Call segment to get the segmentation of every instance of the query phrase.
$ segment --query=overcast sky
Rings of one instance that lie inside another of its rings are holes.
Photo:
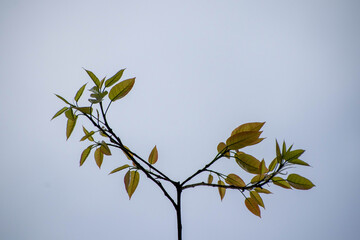
[[[235,191],[228,191],[222,203],[216,188],[197,188],[185,191],[183,195],[183,227],[184,239],[271,239],[282,240],[325,239],[329,240],[353,239],[360,234],[359,216],[360,188],[358,184],[360,164],[359,158],[360,80],[360,2],[355,0],[269,1],[155,1],[73,1],[3,0],[0,4],[0,110],[1,152],[0,183],[0,239],[18,240],[149,239],[176,240],[176,217],[173,207],[156,186],[142,175],[137,189],[130,202],[123,186],[123,172],[108,176],[108,172],[126,162],[124,155],[113,150],[114,156],[106,158],[100,171],[91,156],[80,169],[79,156],[87,144],[78,140],[82,137],[81,124],[90,125],[80,121],[71,138],[66,142],[64,117],[49,121],[55,112],[65,105],[54,96],[54,92],[71,100],[82,83],[91,82],[82,68],[90,69],[100,77],[109,76],[126,67],[124,78],[136,77],[135,86],[125,98],[112,106],[109,112],[109,122],[127,146],[146,159],[155,144],[159,152],[159,160],[156,166],[175,180],[181,181],[210,161],[215,156],[217,143],[226,139],[234,128],[245,122],[266,121],[263,135],[267,138],[262,143],[244,150],[269,163],[275,156],[275,138],[306,150],[302,159],[312,165],[289,170],[311,179],[316,187],[309,191],[287,190],[274,186],[268,188],[274,193],[263,197],[266,206],[261,219],[251,214],[244,205],[243,195]],[[248,175],[233,163],[223,160],[214,166],[225,174],[234,172],[246,179]],[[206,173],[199,180],[207,179]]]

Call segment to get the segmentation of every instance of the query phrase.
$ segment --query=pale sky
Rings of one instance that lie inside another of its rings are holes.
[[[55,112],[64,106],[54,93],[71,99],[83,84],[91,81],[82,68],[90,69],[100,77],[109,76],[126,67],[124,78],[136,77],[135,86],[125,98],[113,104],[109,112],[110,123],[126,145],[146,159],[155,144],[159,152],[158,168],[175,180],[182,181],[209,162],[216,154],[216,144],[227,139],[234,128],[245,122],[266,121],[263,136],[267,138],[261,144],[243,150],[269,163],[275,156],[275,138],[306,150],[302,159],[312,165],[289,170],[312,180],[316,187],[308,191],[288,190],[275,186],[269,188],[274,194],[262,196],[266,207],[260,220],[245,208],[243,196],[236,191],[228,191],[222,203],[216,189],[203,187],[187,190],[183,195],[183,240],[202,239],[271,239],[282,240],[325,239],[329,240],[354,239],[360,234],[359,215],[360,189],[358,185],[359,156],[360,82],[360,3],[354,0],[270,1],[105,1],[45,1],[5,0],[0,2],[0,56],[1,100],[0,129],[1,133],[0,204],[0,239],[9,240],[155,239],[164,240],[176,239],[176,218],[174,209],[158,188],[142,174],[138,188],[129,202],[123,184],[124,172],[108,176],[111,170],[127,162],[124,155],[114,150],[112,157],[106,158],[100,171],[91,156],[80,169],[79,156],[87,144],[78,140],[82,137],[81,125],[90,126],[84,121],[79,121],[72,137],[66,142],[64,117],[49,121]],[[248,175],[232,162],[222,160],[214,167],[225,174],[234,172],[246,179]],[[207,173],[197,179],[206,181]]]

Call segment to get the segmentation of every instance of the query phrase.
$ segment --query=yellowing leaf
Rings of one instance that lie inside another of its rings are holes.
[[[157,162],[158,158],[158,152],[156,146],[152,149],[152,150],[149,156],[148,161],[150,164],[155,164]]]
[[[124,153],[129,160],[133,160],[130,158],[133,157],[133,154],[129,152],[128,153],[129,153],[131,157],[127,156],[129,155],[124,151]],[[130,150],[127,146],[123,146],[126,147],[124,148],[130,151]]]
[[[107,155],[111,155],[111,152],[108,146],[105,141],[102,141],[101,144],[100,149],[103,154]]]
[[[93,81],[98,88],[100,87],[100,81],[96,76],[95,74],[88,70],[84,69],[87,73],[89,76]]]
[[[245,147],[248,146],[256,144],[262,141],[264,139],[259,139],[259,135],[260,136],[262,132],[254,131],[248,131],[244,132],[240,132],[236,134],[233,135],[227,139],[226,144],[230,150],[237,150]]]
[[[108,96],[111,101],[115,101],[120,99],[127,95],[129,93],[133,86],[135,82],[135,78],[131,78],[123,81],[117,84],[113,87],[111,89]]]
[[[77,92],[74,98],[74,99],[77,103],[83,93],[84,90],[86,85],[88,84],[84,84]]]
[[[226,189],[222,187],[218,187],[218,189],[221,200],[223,200],[224,197],[226,192]],[[225,185],[223,181],[219,180],[218,183],[218,185],[222,185],[223,187]]]
[[[288,189],[291,189],[291,187],[289,183],[287,181],[280,177],[274,177],[273,176],[272,181],[275,185]]]
[[[98,167],[101,168],[101,167],[103,160],[103,153],[101,151],[100,147],[96,149],[94,155],[95,160]]]
[[[129,167],[131,167],[127,164],[124,165],[113,170],[109,173],[109,175],[120,171]]]
[[[80,166],[82,166],[85,161],[90,153],[92,148],[92,146],[87,147],[85,150],[84,149],[81,155],[80,162]]]
[[[251,198],[246,198],[245,200],[245,204],[249,211],[255,215],[261,218],[261,214],[260,209],[257,202],[256,201],[256,200],[250,197]]]
[[[265,209],[265,207],[262,199],[258,193],[259,192],[254,191],[250,191],[250,197],[255,200],[258,204],[259,205]]]
[[[310,166],[309,164],[299,159],[292,159],[287,161],[290,163],[299,165]]]
[[[277,158],[276,158],[270,163],[269,167],[269,171],[273,171],[275,169],[277,162]]]
[[[140,177],[140,173],[139,175],[138,171],[131,171],[130,176],[130,178],[128,190],[129,199],[131,199],[131,197],[135,191],[138,185]]]
[[[241,152],[239,152],[235,154],[236,161],[240,167],[244,169],[246,171],[253,174],[257,174],[259,173],[260,161],[258,160],[254,157],[248,154]]]
[[[276,139],[276,158],[278,163],[281,163],[282,159],[283,156],[282,156],[279,145]]]
[[[73,112],[72,108],[69,108],[66,112],[65,110],[65,115],[68,119],[73,120],[75,119],[75,116]]]
[[[264,174],[268,172],[269,171],[266,167],[266,165],[264,159],[263,159],[260,164],[259,168],[259,172],[260,174]]]
[[[226,147],[227,147],[225,143],[224,142],[220,142],[217,147],[218,152],[221,153],[224,151],[225,151]],[[225,157],[230,158],[230,153],[228,150],[224,155]]]
[[[294,159],[298,159],[305,151],[306,150],[297,149],[299,150],[295,150],[288,152],[286,152],[284,156],[284,159],[287,161]]]
[[[263,188],[261,188],[258,187],[254,189],[256,192],[261,193],[267,194],[271,194],[272,193],[268,190]]]
[[[57,117],[63,113],[68,110],[68,107],[64,107],[58,111],[52,118],[51,120]]]
[[[73,107],[76,109],[80,111],[81,113],[91,115],[92,113],[92,107]]]
[[[256,175],[252,178],[250,182],[252,183],[256,183],[262,181],[264,179],[265,175],[266,174],[260,174]]]
[[[290,174],[287,178],[287,182],[293,187],[297,189],[303,190],[307,190],[310,189],[315,186],[311,181],[306,178],[301,176],[297,174]]]
[[[130,177],[131,175],[129,170],[125,175],[124,178],[124,183],[127,194],[128,192],[130,180]]]
[[[75,117],[74,120],[68,119],[67,123],[66,132],[66,136],[68,140],[75,127],[76,123],[77,117]]]
[[[95,133],[94,131],[88,132],[84,126],[83,127],[83,131],[85,134],[86,135],[82,137],[80,141],[85,141],[83,140],[88,139],[90,141],[94,141],[94,138],[91,136]]]
[[[116,83],[122,76],[125,69],[122,69],[119,71],[113,76],[107,80],[105,82],[105,87],[109,87]]]
[[[68,101],[59,95],[55,94],[58,98],[65,102],[66,104],[71,105]]]
[[[230,185],[231,185],[239,187],[244,187],[247,185],[244,182],[238,175],[234,174],[229,174],[225,180],[225,182],[229,184]]]
[[[208,184],[212,184],[213,180],[213,176],[210,174],[209,174],[207,182]]]
[[[265,123],[266,122],[250,122],[252,123],[247,123],[243,124],[236,128],[232,131],[231,136],[241,132],[252,131],[258,131],[262,128]]]

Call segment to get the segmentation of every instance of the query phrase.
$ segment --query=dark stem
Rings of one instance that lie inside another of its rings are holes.
[[[178,240],[182,240],[182,230],[181,213],[181,194],[183,189],[182,188],[179,182],[176,184],[177,194],[177,203],[175,207],[176,212],[177,216],[177,226],[178,236]]]

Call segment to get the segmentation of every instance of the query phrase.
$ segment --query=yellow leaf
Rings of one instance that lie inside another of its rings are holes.
[[[77,116],[76,117],[75,115],[74,120],[69,119],[67,120],[66,135],[67,139],[69,138],[74,129],[76,124]]]
[[[256,201],[256,200],[250,197],[251,198],[246,198],[245,200],[245,204],[249,211],[255,215],[261,218],[261,214],[260,209],[257,202]]]
[[[157,162],[158,158],[158,152],[156,146],[152,149],[152,150],[149,156],[148,161],[150,164],[155,164]]]
[[[129,160],[133,160],[130,158],[133,157],[133,156],[134,155],[129,152],[127,153],[129,153],[131,157],[128,156],[128,154],[126,154],[125,150],[124,153]],[[123,146],[126,147],[124,148],[130,151],[130,150],[127,146]]]
[[[109,175],[115,173],[129,167],[131,167],[127,164],[124,165],[113,170],[109,173]]]
[[[129,93],[133,86],[135,82],[135,78],[130,78],[132,79],[128,79],[121,82],[112,87],[110,91],[108,96],[111,101],[115,101],[120,99],[127,95]]]
[[[262,128],[265,123],[266,122],[250,122],[252,123],[247,123],[243,124],[236,128],[232,131],[231,136],[241,132],[252,131],[258,131]]]
[[[218,189],[221,200],[223,200],[224,197],[226,192],[226,189],[222,187],[218,187]],[[219,180],[218,183],[218,185],[222,185],[223,187],[225,185],[223,181]]]
[[[291,187],[289,183],[287,181],[280,177],[274,177],[273,176],[272,181],[275,185],[288,189],[291,189]]]
[[[138,171],[131,171],[130,174],[130,178],[128,190],[129,199],[131,199],[131,198],[137,187],[139,182],[140,177],[140,173],[139,175]]]
[[[310,189],[315,186],[311,181],[306,178],[301,176],[297,174],[290,174],[287,178],[287,182],[293,187],[300,190],[306,190]]]
[[[111,152],[108,146],[105,141],[102,141],[101,144],[100,149],[103,154],[107,155],[111,155]]]
[[[125,174],[124,179],[124,183],[127,194],[128,192],[130,180],[130,174],[131,176],[130,171],[129,171]]]
[[[224,142],[220,142],[217,147],[218,152],[221,153],[224,151],[225,151],[226,147],[227,147],[225,143]],[[225,157],[230,158],[230,153],[228,150],[224,155]]]
[[[266,166],[264,159],[263,159],[260,164],[259,171],[260,174],[264,174],[268,172],[269,171]]]
[[[90,153],[90,152],[92,148],[92,146],[87,147],[85,150],[84,149],[81,155],[80,162],[80,166],[82,166],[85,161]]]
[[[275,169],[277,162],[277,158],[273,158],[275,159],[270,163],[269,167],[269,171],[273,171]]]
[[[101,147],[100,147],[96,149],[94,155],[95,160],[98,167],[101,168],[101,167],[103,160],[103,154],[101,150]]]
[[[245,187],[246,185],[242,179],[238,176],[235,174],[229,174],[225,180],[225,182],[229,184],[230,185],[231,185],[239,187]]]
[[[267,194],[271,194],[272,193],[268,190],[263,188],[261,188],[258,187],[254,189],[256,192],[261,193]]]
[[[252,178],[250,182],[252,183],[256,183],[262,181],[264,179],[265,175],[266,174],[260,174],[256,175]]]
[[[254,191],[250,191],[250,197],[255,200],[258,204],[259,205],[265,209],[265,207],[262,199],[258,193],[259,192]]]
[[[210,174],[209,174],[207,183],[210,184],[212,184],[213,180],[213,176]]]
[[[254,157],[248,154],[241,152],[239,152],[235,154],[236,161],[240,167],[241,167],[246,171],[253,174],[258,174],[259,172],[260,165],[260,161],[258,160]]]
[[[281,163],[282,159],[282,156],[279,145],[278,144],[278,143],[276,139],[276,158],[278,163]]]
[[[262,141],[264,139],[259,138],[262,132],[254,131],[247,131],[243,132],[240,132],[236,134],[233,135],[227,139],[226,144],[230,150],[237,150],[245,147],[248,146],[256,144]]]

